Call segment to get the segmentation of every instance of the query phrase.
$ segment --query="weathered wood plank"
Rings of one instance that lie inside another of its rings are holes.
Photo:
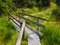
[[[11,18],[12,21],[19,27],[21,26],[16,22],[17,21]]]
[[[14,27],[17,31],[20,31],[21,27],[22,24],[18,23],[17,21],[13,19],[12,23],[13,23]],[[13,21],[14,21],[15,22],[13,22]]]
[[[11,18],[22,24],[22,22],[21,22],[12,16],[12,14],[9,14],[10,18],[11,20]]]
[[[25,27],[25,22],[23,22],[21,30],[19,33],[17,40],[16,45],[20,45],[21,43],[22,38],[24,29]]]
[[[41,45],[40,40],[38,35],[34,33],[35,34],[30,34],[28,37],[28,45]]]
[[[24,25],[26,25],[25,28],[29,28],[31,32],[28,32],[32,34],[33,31],[35,33],[39,36],[40,40],[43,36],[44,35],[40,32],[36,30],[30,26],[26,24]],[[25,29],[26,33],[27,32],[29,31]]]
[[[25,31],[28,35],[28,45],[41,45],[39,37],[36,33],[26,26],[25,27]]]

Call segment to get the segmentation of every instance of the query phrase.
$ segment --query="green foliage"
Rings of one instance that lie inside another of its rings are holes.
[[[28,42],[26,41],[22,41],[21,45],[28,45]]]
[[[50,19],[50,22],[47,21],[47,22],[44,21],[44,22],[40,20],[40,23],[45,24],[46,27],[41,29],[41,31],[43,33],[44,36],[43,37],[41,41],[42,45],[60,45],[60,27],[58,27],[58,25],[56,24],[56,22],[54,22],[55,21],[55,18],[54,21],[52,21],[52,18],[54,18],[53,14],[52,14],[52,12],[56,7],[58,10],[57,11],[59,11],[60,9],[59,8],[57,8],[56,4],[53,3],[51,3],[50,8],[47,9],[47,10],[44,10],[42,12],[38,12],[38,13],[33,13],[36,14],[36,16],[43,17],[44,18]],[[32,24],[32,23],[26,21],[27,23],[30,24],[32,27],[36,28],[37,27]],[[36,20],[30,17],[28,18],[35,21]],[[56,12],[60,14],[60,12]],[[27,12],[28,13],[28,11]],[[51,17],[53,17],[51,18]],[[32,10],[33,11],[33,10]],[[56,13],[55,13],[56,14]],[[48,23],[47,22],[48,22]],[[59,25],[60,25],[60,24]]]
[[[0,44],[3,45],[14,45],[15,44],[18,32],[13,28],[13,25],[10,21],[9,23],[7,17],[1,17],[0,20]]]
[[[6,0],[0,0],[0,15],[4,14],[15,11],[16,8],[14,3],[13,0],[8,0],[10,1]]]
[[[50,24],[51,25],[47,25],[45,28],[44,27],[42,31],[43,35],[44,35],[42,40],[41,40],[43,44],[44,45],[60,45],[60,28]]]
[[[42,4],[41,0],[36,0],[36,4],[38,4],[36,6],[40,8],[42,5]]]
[[[55,18],[56,21],[60,20],[60,7],[56,8],[55,11],[54,9],[52,13]]]
[[[30,14],[36,13],[40,11],[40,9],[36,7],[32,7],[34,8],[29,9],[31,8],[25,8],[24,11],[25,13]]]
[[[42,4],[42,6],[49,7],[50,5],[50,0],[41,0]]]
[[[49,7],[50,5],[50,0],[13,0],[18,6],[19,8],[22,7],[20,8],[24,7],[33,8],[35,5],[35,7],[39,7],[39,8],[43,6],[44,7]]]
[[[44,18],[50,19],[51,22],[50,22],[50,24],[44,21],[44,22],[40,20],[40,23],[45,24],[46,26],[45,28],[41,29],[41,31],[43,33],[44,37],[42,38],[41,43],[42,43],[42,45],[60,45],[60,27],[58,27],[55,21],[54,23],[51,21],[53,17],[54,19],[55,20],[55,17],[58,20],[60,19],[60,7],[58,7],[57,9],[55,9],[57,7],[56,4],[53,3],[53,2],[50,4],[50,0],[10,0],[8,1],[8,0],[0,0],[0,15],[2,15],[2,14],[7,14],[8,13],[11,12],[13,15],[19,15],[18,13],[19,13],[20,10],[16,10],[16,5],[18,5],[19,3],[20,7],[29,7],[29,8],[27,8],[26,9],[24,8],[24,12],[28,14],[36,14],[36,16],[43,17]],[[11,22],[8,22],[7,17],[0,17],[0,43],[1,45],[15,45],[16,39],[17,38],[17,34],[19,33],[15,30],[12,23]],[[40,12],[41,9],[40,9],[41,6],[45,7],[45,6],[47,7],[50,6],[50,8],[49,8],[46,11],[44,10],[42,12]],[[37,26],[35,26],[34,24],[31,23],[26,21],[26,23],[27,23],[33,27],[37,29]],[[22,41],[22,43],[21,43],[22,45],[27,45],[27,41],[26,40],[27,40],[27,38],[26,39]],[[30,17],[28,17],[30,19],[34,21],[36,21],[36,19]],[[57,5],[59,5],[60,3],[59,3],[59,0],[56,0]],[[52,11],[53,9],[55,9],[53,12]],[[26,37],[28,37],[27,35]],[[36,8],[39,7],[39,8]],[[15,5],[15,4],[17,4]],[[36,7],[36,6],[38,6]],[[14,12],[15,11],[15,12]],[[53,13],[53,14],[52,13]],[[59,24],[60,25],[60,24]]]
[[[57,5],[60,6],[60,0],[55,0]]]

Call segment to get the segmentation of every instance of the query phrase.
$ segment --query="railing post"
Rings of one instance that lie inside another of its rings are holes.
[[[37,31],[40,31],[40,26],[37,26]],[[39,19],[37,19],[37,23],[39,23]]]
[[[25,29],[24,27],[23,35],[22,39],[23,38],[24,41],[25,37]]]
[[[22,26],[17,39],[16,44],[17,45],[21,45],[21,41],[22,39],[23,33],[25,26],[25,22],[23,22]]]
[[[8,14],[8,21],[10,21],[10,14]]]
[[[21,13],[19,13],[19,19],[21,22]]]
[[[19,16],[17,17],[19,17],[19,21],[21,21],[21,17],[20,19],[21,14],[19,12]],[[22,25],[20,23],[20,29]]]

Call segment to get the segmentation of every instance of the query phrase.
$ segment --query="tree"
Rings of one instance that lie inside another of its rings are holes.
[[[57,5],[60,6],[60,0],[55,0]]]
[[[3,13],[8,13],[14,11],[15,11],[16,8],[14,3],[13,0],[8,0],[10,1],[6,0],[0,0],[0,15],[5,14]]]
[[[35,6],[40,7],[41,7],[42,3],[41,5],[41,0],[36,0],[36,4],[38,5]]]
[[[49,7],[50,5],[50,0],[41,0],[42,4],[42,6]]]

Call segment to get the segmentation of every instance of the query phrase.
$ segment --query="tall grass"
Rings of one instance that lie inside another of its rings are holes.
[[[42,43],[42,45],[60,45],[60,28],[56,26],[52,25],[47,25],[46,27],[41,30],[41,31],[43,34],[44,35],[41,41]]]
[[[40,23],[45,24],[45,28],[41,28],[40,32],[41,31],[42,32],[43,36],[43,37],[41,41],[42,45],[60,45],[60,25],[59,27],[60,23],[58,21],[59,25],[57,25],[57,24],[52,13],[52,11],[56,8],[57,8],[56,4],[55,4],[51,2],[50,7],[49,9],[48,7],[48,9],[41,12],[35,13],[33,14],[37,14],[35,15],[37,16],[49,19],[50,21],[51,22],[46,21],[48,22],[44,21],[41,21],[40,19]],[[25,21],[28,23],[32,26],[32,27],[36,28],[36,26],[34,26],[34,25],[29,23],[30,22]],[[29,17],[29,19],[34,20],[36,21],[37,20]],[[30,12],[32,13],[34,12]],[[53,18],[52,19],[52,17],[53,17]]]
[[[42,45],[60,45],[60,27],[57,26],[56,22],[51,21],[51,22],[48,23],[44,21],[44,22],[40,20],[41,23],[44,24],[45,24],[45,28],[41,28],[41,30],[39,30],[43,33],[43,37],[41,41]],[[1,17],[0,20],[0,44],[3,45],[15,45],[16,40],[18,33],[14,28],[12,23],[10,21],[9,23],[7,17]],[[31,9],[27,8],[28,9],[24,9],[26,13],[33,14],[37,14],[35,15],[41,17],[46,18],[52,20],[51,16],[52,14],[52,10],[56,8],[53,7],[57,6],[55,4],[51,3],[50,9],[49,7],[46,11],[44,11],[40,12],[39,9],[35,7]],[[37,25],[36,27],[35,25],[31,23],[26,21],[26,23],[30,24],[30,25],[36,29],[37,29]],[[27,41],[25,40],[24,40],[20,43],[23,45],[27,45]],[[30,17],[28,18],[34,21],[36,21],[36,19]],[[17,9],[16,14],[18,14],[19,10],[18,11]],[[51,5],[53,4],[54,6]],[[15,16],[15,11],[14,14]],[[39,13],[36,13],[37,12]],[[54,17],[53,16],[53,18],[54,18]]]
[[[13,28],[13,24],[10,22],[8,22],[8,18],[6,17],[1,17],[0,20],[0,44],[3,45],[15,45],[15,43],[17,36],[18,32]]]

